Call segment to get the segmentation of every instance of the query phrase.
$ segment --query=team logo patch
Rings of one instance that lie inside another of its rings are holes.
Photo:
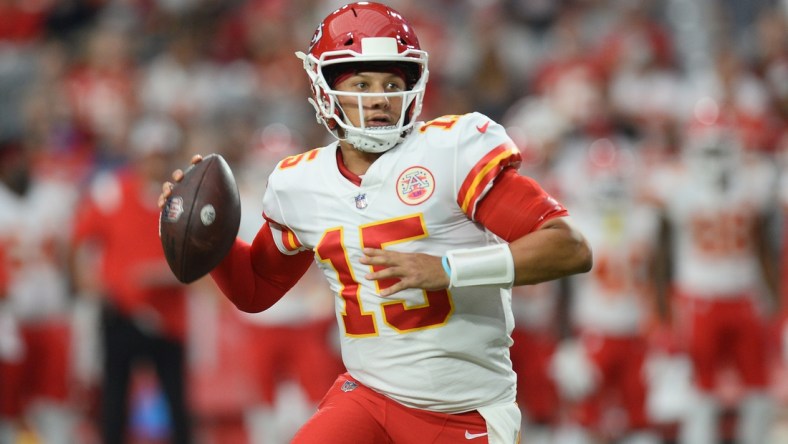
[[[344,392],[349,392],[354,390],[359,386],[353,381],[349,381],[349,380],[344,382],[340,389]]]
[[[176,222],[179,218],[183,212],[183,199],[179,196],[175,196],[169,199],[168,198],[165,208],[165,220],[168,222]]]
[[[433,193],[435,188],[435,181],[431,172],[423,167],[415,166],[407,169],[400,175],[397,181],[397,193],[400,200],[407,205],[417,205],[422,203],[429,199]]]

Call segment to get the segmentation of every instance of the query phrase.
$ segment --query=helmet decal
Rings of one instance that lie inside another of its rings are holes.
[[[307,50],[311,53],[313,48],[318,41],[322,38],[323,33],[322,31],[323,27],[323,23],[321,23],[317,28],[314,33],[310,43],[309,46],[309,50]]]

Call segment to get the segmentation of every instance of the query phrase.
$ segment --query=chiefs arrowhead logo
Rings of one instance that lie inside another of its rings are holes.
[[[479,132],[483,134],[486,133],[487,130],[490,123],[490,121],[487,121],[484,125],[480,126],[477,125],[476,128]]]

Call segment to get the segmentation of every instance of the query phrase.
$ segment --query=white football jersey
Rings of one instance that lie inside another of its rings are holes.
[[[0,247],[3,251],[1,257],[6,262],[0,265],[6,267],[8,278],[8,301],[14,313],[22,319],[36,319],[64,313],[68,306],[68,287],[60,251],[67,239],[72,218],[72,211],[78,194],[72,185],[58,182],[36,181],[31,184],[31,189],[23,196],[19,196],[0,184]]]
[[[335,311],[340,328],[342,356],[349,373],[364,384],[408,406],[442,412],[466,412],[486,405],[513,402],[515,398],[515,377],[509,356],[512,326],[511,291],[491,286],[435,291],[410,289],[386,298],[379,297],[379,288],[390,286],[391,282],[365,280],[372,268],[359,262],[364,246],[407,252],[419,252],[439,256],[451,249],[483,246],[501,241],[473,220],[476,205],[502,168],[519,164],[519,152],[501,126],[479,113],[458,116],[446,116],[427,123],[420,122],[403,143],[386,152],[371,165],[358,186],[342,175],[337,162],[338,143],[284,159],[270,177],[264,200],[265,215],[270,221],[279,250],[288,255],[302,249],[314,250],[317,263],[328,280],[335,299]]]
[[[674,281],[680,291],[700,297],[715,298],[751,293],[762,287],[762,277],[753,239],[753,223],[757,217],[775,207],[777,200],[775,170],[770,166],[752,159],[746,159],[739,164],[724,188],[711,184],[688,165],[660,170],[653,178],[652,187],[672,224],[674,240]]]

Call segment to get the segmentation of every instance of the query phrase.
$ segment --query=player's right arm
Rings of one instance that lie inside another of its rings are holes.
[[[274,240],[272,229],[266,221],[251,244],[237,238],[222,262],[209,273],[222,292],[238,309],[248,312],[259,312],[268,309],[293,287],[310,266],[314,255],[311,251],[302,251],[296,254],[287,255],[280,252]],[[172,182],[164,182],[158,201],[159,208],[163,208],[174,186]],[[173,172],[172,176],[174,183],[183,180],[184,172],[179,169]],[[194,155],[191,160],[192,165],[202,161],[202,155]]]
[[[310,251],[305,251],[292,255],[286,255],[280,252],[275,244],[272,232],[266,221],[251,244],[237,239],[226,257],[210,274],[219,288],[240,310],[248,312],[260,312],[270,307],[289,291],[306,272],[313,260],[314,254]]]

